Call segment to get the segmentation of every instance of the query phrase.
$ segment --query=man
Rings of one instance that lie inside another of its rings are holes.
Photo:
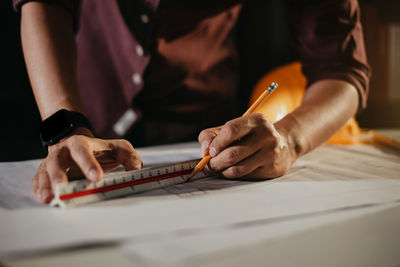
[[[274,124],[261,114],[254,114],[230,120],[234,106],[237,69],[237,55],[232,31],[245,1],[234,0],[193,2],[181,0],[117,1],[32,1],[14,0],[15,9],[21,9],[21,31],[24,54],[31,83],[44,124],[42,135],[48,142],[48,156],[42,162],[34,179],[34,190],[43,202],[49,202],[53,196],[52,188],[58,183],[68,182],[68,177],[83,175],[93,182],[101,179],[103,172],[111,170],[121,164],[128,170],[141,168],[142,162],[132,146],[137,142],[148,144],[189,140],[198,130],[206,128],[198,136],[203,157],[208,152],[212,157],[208,168],[228,178],[246,177],[264,179],[283,175],[298,157],[310,151],[325,141],[361,108],[365,106],[369,76],[364,47],[357,0],[286,1],[293,44],[303,65],[303,71],[308,81],[308,88],[301,106]],[[62,121],[77,127],[54,129]],[[94,134],[103,138],[129,138],[131,142],[121,139],[97,139]],[[92,130],[83,114],[87,114],[92,124]],[[223,125],[215,128],[207,128],[213,125]]]

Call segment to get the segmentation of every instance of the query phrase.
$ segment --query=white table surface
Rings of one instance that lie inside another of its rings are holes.
[[[219,179],[207,179],[120,199],[112,200],[75,209],[66,210],[56,209],[41,204],[33,197],[31,180],[40,161],[0,163],[0,262],[8,266],[233,266],[400,266],[400,152],[388,148],[357,145],[353,146],[323,146],[298,160],[287,175],[273,180],[261,182],[244,182]],[[139,154],[147,164],[174,162],[197,158],[200,151],[195,143],[140,149]]]

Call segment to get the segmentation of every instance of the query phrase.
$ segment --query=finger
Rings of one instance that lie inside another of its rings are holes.
[[[221,129],[217,136],[213,139],[209,147],[209,153],[213,158],[217,155],[229,145],[238,140],[249,134],[252,128],[250,126],[247,121],[247,118],[242,118],[242,117],[230,121],[225,124]]]
[[[43,171],[39,177],[39,182],[38,180],[39,186],[40,198],[41,202],[46,203],[50,202],[54,195],[51,189],[51,184],[47,172]]]
[[[47,163],[47,171],[53,192],[55,192],[56,185],[60,183],[67,183],[68,181],[67,172],[66,174],[67,167],[67,163],[70,159],[66,158],[70,156],[65,153],[59,153],[54,157],[49,159]]]
[[[77,137],[70,140],[71,144],[69,145],[71,157],[81,170],[85,177],[94,182],[98,181],[102,178],[103,172],[102,168],[97,160],[94,156],[92,150],[89,145],[89,140],[82,136],[75,136]]]
[[[261,167],[265,160],[266,160],[263,154],[259,151],[257,151],[257,152],[241,161],[238,163],[222,171],[221,174],[226,178],[240,178],[247,177],[248,175],[252,173],[260,167]]]
[[[211,174],[213,171],[210,169],[209,164],[209,163],[205,165],[202,171],[206,174]]]
[[[35,196],[38,196],[36,197],[40,198],[40,189],[39,184],[40,176],[45,175],[45,173],[43,173],[45,169],[44,170],[45,162],[47,161],[43,160],[40,165],[33,179],[33,188]]]
[[[215,138],[220,130],[220,127],[214,127],[216,128],[211,128],[201,131],[198,137],[198,140],[201,146],[201,157],[208,155],[209,151],[209,146],[214,138]]]
[[[236,165],[240,167],[237,169],[229,170],[228,167],[222,174],[228,178],[238,178],[252,180],[262,180],[275,178],[281,176],[286,173],[289,169],[291,165],[287,163],[285,158],[283,161],[278,154],[280,154],[279,149],[270,149],[264,148],[259,151],[253,156],[248,158],[248,159],[253,158],[255,165],[252,165],[251,161],[247,161],[245,160]],[[255,169],[250,172],[246,171],[246,168],[241,169],[240,165],[249,165],[249,169]],[[230,172],[234,174],[228,173]]]
[[[263,153],[265,160],[261,168],[259,168],[251,174],[251,178],[254,179],[268,179],[275,178],[281,176],[287,172],[292,164],[292,162],[287,161],[287,157],[283,158],[278,154],[281,154],[280,149],[274,148],[276,149],[270,149],[267,153],[263,152]]]
[[[144,166],[143,165],[142,161],[137,153],[129,141],[121,139],[119,140],[112,140],[106,141],[111,148],[113,157],[120,163],[124,166],[126,170],[131,170],[140,169]]]
[[[222,151],[215,157],[210,160],[210,166],[212,170],[216,171],[220,171],[225,169],[238,163],[253,154],[264,146],[265,139],[259,133],[255,132],[245,137],[240,141],[234,143],[234,145],[228,147]]]
[[[276,178],[283,175],[285,173],[282,173],[272,172],[266,169],[269,167],[267,167],[263,166],[265,167],[260,167],[254,170],[253,172],[246,175],[242,177],[243,179],[256,180],[263,180]]]
[[[40,197],[39,184],[39,177],[41,174],[41,169],[39,169],[35,175],[33,179],[33,186],[34,194],[38,197]]]

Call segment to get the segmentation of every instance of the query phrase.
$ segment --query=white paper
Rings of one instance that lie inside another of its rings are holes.
[[[12,162],[4,162],[0,163],[0,208],[10,209],[14,209],[36,207],[46,207],[48,206],[43,204],[34,196],[33,189],[33,178],[37,170],[41,160],[28,160],[30,161]],[[200,150],[197,143],[186,143],[181,144],[162,146],[157,146],[148,148],[138,149],[137,150],[145,166],[154,166],[174,163],[199,158],[200,156]]]
[[[47,207],[8,210],[0,209],[0,254],[44,249],[46,250],[99,242],[149,238],[159,235],[180,233],[184,231],[215,231],[215,229],[227,229],[238,224],[246,225],[265,220],[283,221],[326,213],[335,212],[345,209],[355,209],[370,206],[391,205],[400,200],[400,159],[399,155],[386,153],[376,148],[364,146],[340,147],[330,147],[324,146],[300,159],[287,175],[273,180],[261,182],[243,182],[218,179],[203,180],[189,184],[150,192],[125,198],[102,202],[95,205],[69,210],[52,209]],[[145,150],[139,153],[148,164],[166,160],[187,160],[190,155],[198,157],[198,148],[190,148],[190,143],[187,148],[181,147],[176,150],[170,148],[157,149],[158,153],[152,153]],[[19,168],[15,168],[12,173],[8,172],[4,177],[19,176]]]
[[[353,209],[342,209],[326,213],[322,212],[307,216],[299,216],[278,220],[262,220],[251,223],[239,224],[218,228],[176,232],[172,234],[159,234],[144,238],[138,238],[122,242],[121,249],[126,255],[147,266],[203,266],[210,262],[219,262],[238,254],[243,254],[266,245],[285,244],[290,236],[292,240],[304,232],[318,233],[327,230],[323,228],[345,228],[356,227],[364,235],[372,236],[377,235],[381,236],[382,232],[390,231],[390,238],[385,235],[383,243],[377,243],[374,239],[368,244],[362,244],[356,240],[348,240],[342,236],[340,242],[332,246],[344,247],[343,241],[357,243],[357,248],[369,249],[373,248],[376,256],[384,250],[388,250],[385,259],[395,263],[400,262],[400,254],[390,252],[393,241],[400,246],[400,230],[396,225],[390,229],[376,229],[373,234],[364,229],[367,220],[372,225],[375,216],[386,216],[386,218],[400,218],[400,205],[396,204],[387,205],[367,206],[363,208],[357,207]],[[261,259],[263,263],[262,266],[283,266],[277,263],[285,262],[282,256],[277,259],[271,259],[271,249],[264,249],[263,253],[258,255],[259,259],[253,258],[248,262],[249,266]],[[325,264],[310,264],[320,266],[327,266],[328,262],[330,266],[343,266],[347,264],[338,264],[341,260],[331,254],[330,258],[325,256]],[[366,266],[371,263],[366,257],[356,257],[362,264],[356,266]],[[322,251],[333,244],[316,244]],[[297,262],[288,266],[309,266],[311,265],[301,265]],[[303,243],[301,247],[307,247],[314,244]],[[288,251],[286,251],[280,255],[288,255]],[[239,263],[234,266],[244,266]],[[388,227],[388,223],[383,226]]]
[[[0,208],[11,209],[22,207],[39,207],[43,205],[40,202],[35,196],[33,192],[33,178],[40,163],[40,160],[29,160],[31,161],[15,162],[10,162],[0,163]]]

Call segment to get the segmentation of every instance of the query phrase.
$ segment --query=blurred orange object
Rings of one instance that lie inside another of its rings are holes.
[[[250,99],[250,104],[254,102],[258,97],[272,81],[277,82],[279,86],[276,92],[270,96],[270,99],[254,111],[266,115],[272,122],[276,122],[295,109],[300,105],[304,95],[307,81],[301,70],[301,62],[294,62],[276,69],[264,76],[256,85]],[[327,141],[328,144],[347,144],[364,143],[360,138],[361,130],[355,118],[353,117],[346,122],[344,126]]]
[[[259,107],[254,111],[266,115],[272,122],[276,122],[295,109],[300,105],[304,95],[306,86],[306,79],[301,71],[301,65],[298,61],[278,68],[261,78],[261,79],[256,85],[250,99],[250,103],[253,103],[269,84],[274,81],[277,82],[279,86],[276,92],[269,97],[269,100]]]

